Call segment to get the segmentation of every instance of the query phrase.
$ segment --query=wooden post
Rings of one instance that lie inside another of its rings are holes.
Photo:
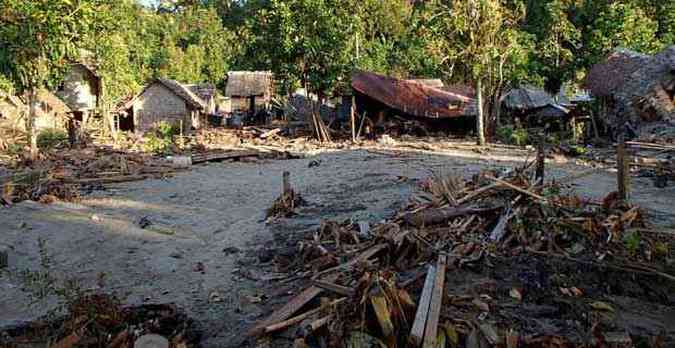
[[[622,201],[627,202],[629,198],[630,190],[630,159],[625,144],[624,130],[622,126],[618,135],[617,156],[617,177],[618,191],[619,197]]]
[[[38,134],[35,123],[36,117],[37,89],[36,87],[32,87],[29,92],[29,115],[27,119],[27,129],[30,139],[30,156],[32,161],[36,161],[38,159],[39,149],[38,151],[37,138]]]
[[[355,96],[352,96],[351,103],[351,123],[352,137],[352,141],[355,142],[356,140],[356,132],[355,105]]]
[[[292,190],[290,182],[290,174],[288,171],[284,171],[283,174],[283,195],[288,195]]]
[[[537,155],[536,174],[535,179],[537,184],[541,186],[544,182],[545,174],[545,139],[543,134],[540,134],[538,138],[537,151]]]

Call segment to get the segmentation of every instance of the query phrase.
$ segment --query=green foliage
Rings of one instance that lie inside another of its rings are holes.
[[[58,129],[45,129],[39,133],[37,140],[38,146],[41,149],[50,149],[64,146],[68,144],[68,135],[64,132]]]
[[[14,86],[11,80],[5,76],[1,74],[0,75],[0,91],[5,93],[12,94],[14,93]]]
[[[166,155],[170,153],[174,142],[174,136],[179,134],[180,131],[179,126],[163,121],[157,123],[153,130],[146,135],[144,139],[143,148],[144,151],[160,155]]]
[[[502,142],[506,144],[511,144],[521,146],[528,144],[529,140],[529,135],[526,129],[520,127],[516,127],[509,125],[497,128],[496,133],[497,138]]]
[[[632,255],[636,254],[640,246],[641,240],[641,238],[638,232],[631,232],[633,233],[624,234],[623,239],[624,244],[627,249]]]

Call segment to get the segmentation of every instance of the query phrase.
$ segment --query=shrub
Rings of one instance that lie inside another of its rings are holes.
[[[497,129],[496,132],[497,138],[501,141],[506,144],[511,144],[515,145],[522,146],[527,144],[529,140],[529,136],[527,130],[521,127],[504,126]]]
[[[150,134],[146,136],[143,145],[143,151],[153,153],[159,155],[164,155],[169,153],[172,143],[170,139],[161,138],[151,132]]]
[[[54,129],[47,129],[39,133],[37,140],[38,147],[42,149],[49,149],[66,145],[68,142],[68,135],[64,132],[60,130]]]

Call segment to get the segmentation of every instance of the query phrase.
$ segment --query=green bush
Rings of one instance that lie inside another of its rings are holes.
[[[150,134],[146,136],[143,145],[143,151],[153,153],[159,155],[164,155],[170,153],[170,150],[172,142],[170,139],[161,138],[151,132]]]
[[[68,135],[64,132],[60,130],[56,129],[46,129],[39,133],[37,140],[38,147],[41,149],[49,149],[61,146],[64,146],[68,144]]]
[[[521,127],[515,127],[510,125],[506,126],[499,127],[496,131],[497,138],[501,141],[506,144],[511,144],[521,146],[528,144],[529,140],[529,136],[527,130]]]
[[[163,139],[171,141],[174,136],[179,134],[180,130],[178,126],[165,121],[161,121],[155,126],[155,131],[158,136]]]

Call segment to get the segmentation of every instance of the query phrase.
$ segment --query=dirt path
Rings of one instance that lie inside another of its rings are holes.
[[[47,206],[28,202],[0,211],[0,244],[10,247],[10,269],[14,272],[40,266],[38,238],[46,240],[46,249],[54,261],[52,272],[60,276],[75,277],[86,287],[96,286],[99,273],[105,273],[106,291],[116,291],[128,304],[175,302],[198,320],[204,330],[205,347],[239,347],[243,332],[268,309],[264,303],[252,304],[250,299],[260,293],[266,275],[242,275],[239,267],[261,261],[260,249],[274,238],[272,230],[264,221],[264,213],[281,190],[281,173],[289,170],[294,187],[309,203],[298,216],[282,226],[299,231],[316,228],[321,219],[348,219],[376,221],[396,211],[409,199],[419,180],[428,176],[432,170],[469,176],[484,168],[518,165],[525,159],[523,153],[504,155],[477,154],[470,151],[447,151],[442,153],[391,151],[360,149],[325,153],[305,159],[248,163],[218,163],[194,167],[192,171],[164,180],[154,180],[125,184],[89,195],[78,205],[59,203]],[[32,307],[17,276],[2,275],[0,282],[0,327],[34,319],[56,305],[55,299]],[[675,187],[656,189],[647,179],[636,179],[633,200],[648,209],[662,226],[671,229],[675,226]],[[600,198],[615,187],[613,173],[602,172],[577,181],[577,190],[583,195]],[[561,177],[589,169],[569,164],[551,164],[551,175]],[[138,223],[143,217],[152,224],[143,229]],[[320,165],[308,168],[310,161],[317,161]]]

